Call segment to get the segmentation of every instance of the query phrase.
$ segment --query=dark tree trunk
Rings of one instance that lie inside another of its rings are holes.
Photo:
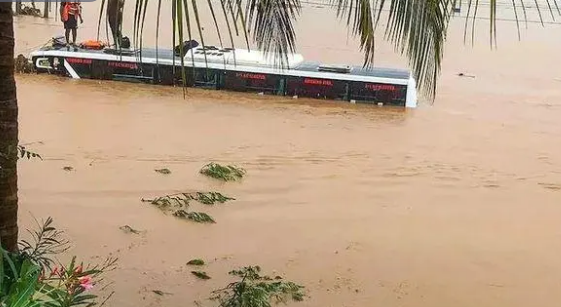
[[[44,8],[43,17],[45,18],[49,18],[50,4],[52,2],[45,0],[44,4]]]
[[[0,156],[0,240],[3,247],[11,251],[15,251],[17,247],[18,228],[17,223],[18,198],[17,193],[17,156],[18,134],[18,109],[16,95],[16,88],[14,76],[14,38],[12,8],[12,2],[0,2]]]

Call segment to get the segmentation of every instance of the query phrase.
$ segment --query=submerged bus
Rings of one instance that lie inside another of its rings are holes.
[[[412,108],[417,107],[417,93],[415,80],[409,71],[389,68],[367,68],[349,65],[332,65],[304,60],[303,56],[299,54],[288,55],[285,69],[273,64],[275,60],[256,50],[225,48],[213,46],[199,46],[196,41],[186,42],[183,54],[185,78],[182,78],[181,57],[177,46],[174,50],[149,48],[135,49],[90,48],[84,47],[70,49],[61,42],[61,38],[53,38],[53,43],[31,53],[31,59],[37,72],[42,73],[53,73],[77,79],[81,78],[138,82],[167,85],[179,85],[184,83],[189,87],[259,93],[275,95],[346,101],[346,102],[396,106]]]

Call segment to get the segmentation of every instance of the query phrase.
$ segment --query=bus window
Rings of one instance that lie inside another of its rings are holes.
[[[314,98],[331,99],[336,100],[341,99],[346,100],[347,96],[347,82],[345,81],[304,77],[287,77],[287,95],[292,96],[296,95],[298,96]]]

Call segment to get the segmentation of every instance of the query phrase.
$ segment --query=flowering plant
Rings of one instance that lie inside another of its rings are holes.
[[[52,219],[48,218],[39,231],[32,233],[35,243],[24,241],[20,242],[20,250],[16,253],[10,253],[0,247],[0,307],[68,307],[80,305],[89,306],[95,305],[98,296],[90,292],[102,279],[101,275],[105,272],[114,269],[117,259],[109,257],[100,265],[84,267],[83,263],[77,264],[75,255],[71,260],[70,264],[66,266],[60,263],[51,268],[55,262],[51,256],[67,250],[68,241],[58,239],[61,233],[51,226]],[[102,306],[113,293],[111,293],[101,304]]]
[[[89,292],[101,279],[97,278],[103,273],[113,268],[117,259],[109,258],[102,264],[91,268],[84,268],[83,262],[78,265],[74,256],[68,266],[60,264],[54,267],[48,275],[42,273],[38,278],[39,283],[38,292],[34,298],[36,301],[49,302],[47,306],[60,307],[69,307],[78,305],[93,306],[97,297],[98,296]]]

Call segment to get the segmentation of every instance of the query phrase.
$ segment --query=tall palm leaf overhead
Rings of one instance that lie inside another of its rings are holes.
[[[454,8],[460,0],[318,0],[323,1],[337,12],[338,17],[344,20],[354,36],[359,38],[360,48],[364,55],[363,66],[370,67],[374,64],[375,42],[377,35],[393,44],[397,52],[406,56],[414,76],[422,93],[430,99],[434,99],[441,66],[448,27]],[[275,64],[282,68],[287,66],[288,55],[295,51],[296,38],[293,23],[300,14],[301,6],[300,0],[171,0],[171,20],[173,24],[173,45],[181,44],[185,40],[197,36],[205,47],[201,21],[199,17],[202,7],[209,8],[221,45],[223,45],[224,30],[219,25],[222,20],[225,24],[230,46],[235,47],[234,36],[244,36],[246,48],[250,48],[250,40],[258,49],[275,58]],[[160,15],[163,0],[135,0],[134,23],[134,43],[136,47],[142,47],[142,38],[144,26],[146,22],[146,12],[149,2],[156,2],[158,7],[157,28],[161,24]],[[522,9],[524,18],[527,22],[526,1],[534,2],[543,26],[542,14],[538,0],[511,0],[516,19],[519,37],[520,33],[518,11]],[[468,20],[472,20],[471,26],[472,40],[475,27],[475,19],[483,0],[467,0],[466,35],[468,27]],[[488,0],[490,24],[489,30],[491,46],[496,42],[496,26],[497,0]],[[552,17],[561,13],[557,0],[545,0]],[[377,30],[383,11],[385,15],[385,31],[380,34]],[[103,13],[105,2],[118,0],[101,0],[101,13]]]

